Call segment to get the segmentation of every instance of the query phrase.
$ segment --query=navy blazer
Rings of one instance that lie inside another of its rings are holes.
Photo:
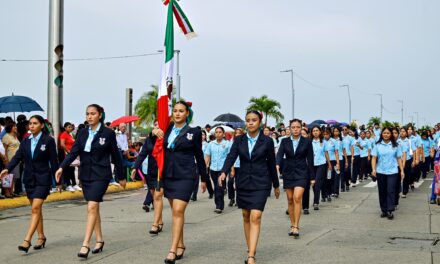
[[[14,156],[7,166],[8,171],[12,171],[22,160],[24,163],[23,183],[27,186],[48,186],[52,185],[52,180],[58,167],[57,151],[56,148],[55,141],[52,137],[45,133],[43,133],[38,142],[34,151],[34,155],[32,158],[31,147],[31,139],[27,138],[22,141],[19,148]]]
[[[68,167],[75,160],[78,155],[80,156],[80,171],[79,178],[84,181],[111,180],[112,176],[111,162],[115,163],[116,173],[116,177],[120,180],[127,179],[123,170],[122,156],[117,146],[115,131],[106,127],[102,124],[100,128],[97,132],[92,142],[90,152],[85,152],[84,150],[89,133],[87,128],[81,129],[78,133],[76,140],[70,152],[61,164],[60,167],[64,169]]]
[[[276,165],[274,143],[272,138],[266,136],[265,137],[261,131],[250,156],[249,155],[248,139],[246,134],[235,138],[224,164],[222,170],[225,174],[229,173],[238,156],[240,159],[240,172],[235,180],[237,189],[256,190],[260,190],[271,189],[271,187],[278,188],[279,186],[279,181],[276,169]]]
[[[207,178],[206,166],[202,146],[202,134],[200,129],[191,127],[187,125],[183,127],[179,134],[174,141],[174,148],[170,149],[167,148],[168,144],[168,138],[172,130],[173,125],[171,123],[165,135],[164,140],[165,157],[164,164],[164,178],[187,179],[193,179],[198,176],[196,173],[196,162],[198,167],[198,171],[201,177],[201,182],[206,182]]]
[[[134,165],[134,169],[139,170],[137,169],[141,168],[142,164],[147,157],[149,157],[148,162],[148,166],[147,175],[156,175],[157,177],[158,172],[158,168],[157,163],[155,159],[152,155],[153,149],[154,149],[154,145],[156,141],[156,137],[151,137],[151,134],[146,140],[142,147],[142,149],[138,156]]]
[[[305,180],[303,179],[311,180],[315,180],[314,169],[314,155],[312,142],[309,138],[301,137],[299,143],[295,152],[294,152],[292,140],[289,136],[288,138],[283,138],[280,144],[277,154],[277,165],[279,165],[285,156],[282,173],[284,180],[284,178],[292,180]]]

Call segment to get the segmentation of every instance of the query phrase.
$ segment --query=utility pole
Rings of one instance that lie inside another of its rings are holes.
[[[383,94],[377,93],[379,94],[375,94],[375,95],[380,96],[380,118],[382,123],[383,121]]]
[[[403,121],[404,111],[404,104],[403,100],[399,100],[397,101],[401,103],[401,124],[403,127],[404,123],[403,125],[404,119]]]
[[[411,119],[411,124],[414,124],[414,116],[412,115],[407,116]]]
[[[345,85],[340,85],[340,87],[345,87],[347,88],[349,103],[349,123],[351,126],[352,118],[352,110],[351,101],[350,86],[347,84],[343,84]]]
[[[281,71],[281,73],[285,73],[290,72],[291,74],[291,81],[292,97],[292,118],[295,118],[295,97],[294,80],[294,73],[293,69],[288,69],[290,70],[285,70]]]
[[[58,138],[59,132],[63,119],[63,42],[64,0],[49,0],[49,36],[48,59],[48,84],[47,97],[48,105],[47,109],[48,119],[52,124],[54,134],[55,138]]]
[[[126,96],[125,111],[125,115],[128,116],[132,116],[133,104],[132,105],[133,99],[133,89],[131,88],[126,88]],[[129,123],[127,126],[127,134],[128,139],[131,139],[132,133],[132,123]]]
[[[176,101],[180,101],[181,95],[181,82],[180,77],[181,79],[179,68],[179,60],[180,50],[176,50],[174,51],[176,54]]]
[[[419,113],[418,112],[414,112],[414,113],[416,116],[416,123],[417,121],[416,126],[417,128],[419,125]]]

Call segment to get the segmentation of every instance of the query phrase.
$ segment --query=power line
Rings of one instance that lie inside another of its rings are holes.
[[[66,61],[90,61],[105,60],[122,59],[126,59],[140,57],[154,56],[156,55],[163,54],[160,52],[157,52],[153,53],[147,53],[143,54],[127,55],[117,56],[99,57],[79,58],[63,59]],[[46,62],[49,60],[45,59],[0,59],[1,62]]]
[[[295,71],[294,74],[295,76],[305,82],[311,86],[321,90],[330,90],[330,88],[327,88],[316,84],[310,81],[309,81],[300,75]]]

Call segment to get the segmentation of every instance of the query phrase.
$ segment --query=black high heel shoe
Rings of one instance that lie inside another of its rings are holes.
[[[164,261],[165,264],[175,264],[175,262],[177,258],[177,254],[174,252],[170,251],[169,253],[173,254],[175,257],[174,259],[169,259],[167,257]]]
[[[92,254],[96,254],[102,252],[104,247],[105,242],[103,241],[97,241],[96,244],[101,244],[103,245],[99,248],[96,248],[92,250]]]
[[[162,233],[163,228],[163,224],[158,224],[160,225],[152,225],[152,227],[156,227],[156,230],[150,230],[149,233],[153,235],[158,235],[161,231]]]
[[[182,251],[183,249],[182,254],[178,255],[176,255],[176,260],[179,260],[183,258],[186,248],[185,246],[181,247],[177,247],[178,249],[182,249]]]
[[[29,244],[28,247],[21,246],[23,245],[18,246],[18,250],[21,251],[26,252],[24,253],[28,253],[30,247],[32,246],[30,241],[26,240],[23,241],[26,242]]]
[[[248,264],[248,260],[251,258],[254,259],[254,263],[255,261],[256,260],[254,256],[248,256],[246,260],[243,262],[246,264]]]
[[[45,244],[47,240],[45,236],[44,238],[40,238],[37,240],[44,242],[41,244],[36,245],[32,248],[34,248],[34,250],[41,250],[39,249],[45,248]]]
[[[82,258],[87,259],[90,252],[90,248],[87,246],[83,246],[80,248],[86,248],[87,250],[87,252],[85,253],[80,252],[76,255],[80,258]]]
[[[295,226],[291,226],[291,228],[296,229],[298,230],[298,231],[294,232],[294,231],[289,232],[289,236],[293,236],[295,238],[299,238],[299,234],[299,228]]]

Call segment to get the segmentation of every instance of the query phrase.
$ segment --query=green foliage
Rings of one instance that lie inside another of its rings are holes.
[[[382,128],[389,127],[391,128],[394,127],[394,123],[386,120],[383,122],[382,122],[381,126]]]
[[[262,96],[257,98],[258,97],[252,97],[249,101],[249,105],[247,108],[248,112],[250,110],[255,110],[260,111],[263,113],[264,117],[264,125],[267,125],[267,118],[270,117],[275,119],[276,123],[280,123],[284,119],[284,115],[280,112],[281,106],[279,102],[275,100],[268,98],[267,94]]]
[[[433,128],[427,125],[424,125],[426,126],[421,126],[423,127],[419,128],[418,132],[420,133],[426,130],[431,130],[429,129]]]
[[[379,117],[371,117],[368,122],[367,124],[369,127],[374,125],[376,123],[381,124],[381,118]]]

